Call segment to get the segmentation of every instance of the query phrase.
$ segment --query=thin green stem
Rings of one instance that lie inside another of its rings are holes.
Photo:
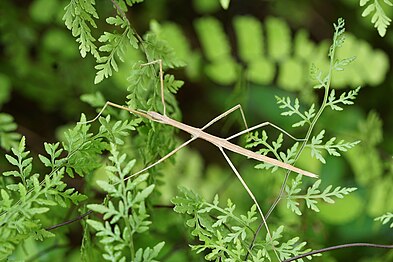
[[[128,216],[127,216],[123,218],[127,227],[129,228],[131,233],[130,234],[129,246],[131,254],[132,260],[135,260],[135,249],[133,241],[133,232],[132,227],[129,221]]]
[[[331,81],[331,77],[333,70],[335,54],[335,48],[336,46],[338,29],[336,28],[333,40],[330,56],[330,62],[328,74],[326,84],[324,84],[325,90],[323,100],[321,106],[310,125],[309,129],[307,131],[304,141],[301,145],[299,150],[294,159],[294,162],[296,162],[307,145],[307,143],[309,140],[316,124],[323,112],[326,107],[329,94]],[[285,187],[290,171],[287,172],[282,185],[278,196],[269,211],[267,215],[269,215],[274,209],[278,203],[281,199],[284,193]]]
[[[310,124],[303,142],[301,145],[299,150],[295,156],[294,163],[297,161],[306,146],[308,141],[309,141],[315,126],[327,105],[327,102],[329,94],[332,74],[334,65],[335,51],[337,44],[338,34],[340,27],[335,27],[335,32],[333,38],[333,42],[329,51],[330,61],[329,69],[327,77],[327,81],[321,84],[325,88],[324,95],[321,106],[320,107],[314,118]],[[266,220],[268,218],[278,204],[282,198],[284,194],[286,184],[288,180],[291,171],[287,171],[280,189],[279,193],[266,215]],[[251,244],[250,249],[251,250],[255,244],[256,238],[258,234],[264,223],[261,223],[258,227],[255,234]]]

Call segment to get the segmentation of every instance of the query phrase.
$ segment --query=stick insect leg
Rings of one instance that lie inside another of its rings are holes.
[[[193,141],[198,138],[197,136],[195,137],[193,137],[182,144],[176,148],[160,159],[152,164],[133,174],[125,178],[124,181],[125,181],[142,173],[153,167],[162,162],[174,154],[182,148],[186,146]]]
[[[140,116],[144,116],[147,117],[146,114],[145,114],[142,112],[125,107],[109,101],[107,101],[103,107],[94,119],[89,120],[84,122],[78,122],[78,124],[87,124],[91,123],[95,121],[101,116],[105,109],[109,106],[115,107],[120,109],[128,111],[128,112],[136,114]]]
[[[239,104],[235,106],[226,111],[213,119],[201,128],[201,130],[203,130],[210,126],[221,119],[238,109],[239,109],[242,117],[242,119],[246,128],[248,128],[244,113],[240,104]]]
[[[239,180],[255,204],[262,219],[262,223],[264,224],[270,239],[272,239],[272,237],[269,228],[262,210],[254,195],[247,185],[246,183],[237,170],[228,156],[225,152],[222,147],[218,146],[224,157]],[[274,251],[278,258],[278,255],[273,245],[272,247]]]
[[[157,60],[142,64],[140,65],[143,66],[152,65],[158,63],[159,65],[160,84],[161,100],[163,107],[163,115],[166,116],[166,107],[164,95],[164,82],[163,67],[162,60],[160,59],[158,60]]]
[[[244,112],[240,104],[238,104],[213,119],[200,129],[203,130],[210,126],[221,119],[230,114],[236,110],[239,109],[240,113],[241,113],[242,119],[246,128],[246,129],[231,136],[227,138],[226,139],[226,140],[230,140],[234,138],[242,135],[256,129],[269,125],[275,128],[285,134],[291,138],[296,141],[303,141],[303,139],[296,138],[287,132],[285,130],[274,124],[269,122],[265,122],[249,128],[248,127],[245,116]]]
[[[283,129],[276,125],[269,122],[265,122],[263,123],[262,123],[246,129],[231,136],[225,139],[226,140],[230,140],[234,138],[249,132],[256,129],[269,125],[275,128],[286,135],[294,140],[300,142],[305,140],[303,139],[296,138],[290,134]]]
[[[159,63],[160,84],[161,86],[161,99],[163,106],[163,115],[166,115],[166,106],[164,96],[164,91],[163,72],[163,68],[162,61],[161,59],[143,64],[141,64],[141,66],[145,66],[154,64]],[[142,113],[138,111],[119,105],[109,101],[107,101],[103,107],[94,119],[84,122],[79,122],[79,124],[87,124],[96,121],[102,114],[107,107],[107,106],[111,106],[124,110],[128,111],[132,113],[136,113],[139,115],[143,114]]]
[[[110,106],[116,107],[121,109],[126,110],[129,112],[134,113],[135,111],[131,109],[124,106],[119,105],[111,102],[109,101],[107,101],[100,111],[96,116],[96,117],[92,119],[85,122],[78,122],[78,124],[89,124],[97,120],[102,114],[107,107]]]

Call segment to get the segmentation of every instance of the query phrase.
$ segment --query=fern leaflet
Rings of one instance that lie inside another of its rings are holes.
[[[385,36],[387,27],[390,25],[391,19],[387,16],[380,3],[379,0],[373,0],[372,4],[371,2],[369,4],[370,0],[360,0],[360,6],[365,6],[367,3],[368,5],[364,11],[363,10],[362,16],[365,17],[369,15],[374,12],[371,21],[377,29],[380,36],[383,37]],[[384,0],[384,3],[389,6],[393,6],[393,3],[389,0]]]
[[[393,213],[389,212],[387,212],[387,213],[383,215],[376,218],[375,217],[375,221],[379,221],[383,224],[385,224],[390,223],[391,220],[393,220]],[[390,228],[393,228],[393,221],[392,222],[390,225]]]
[[[89,25],[95,28],[97,27],[94,19],[98,19],[98,15],[96,11],[94,6],[96,2],[94,0],[90,1],[71,0],[69,4],[65,8],[65,13],[63,17],[65,24],[69,30],[71,30],[73,36],[76,37],[76,41],[81,44],[79,46],[81,56],[85,57],[87,53],[91,53],[97,60],[100,57],[96,46],[94,43],[96,40],[92,35]]]
[[[332,190],[332,185],[330,185],[321,192],[319,188],[322,180],[317,180],[312,186],[307,189],[307,193],[304,195],[298,195],[301,191],[300,187],[302,183],[300,174],[299,176],[292,180],[292,185],[284,187],[287,194],[287,207],[293,212],[298,215],[302,214],[299,207],[299,200],[304,200],[308,208],[319,213],[319,209],[317,205],[319,199],[327,203],[331,204],[335,202],[333,197],[342,198],[346,195],[356,190],[356,188],[337,187]]]
[[[330,139],[324,144],[322,144],[323,142],[323,138],[325,134],[325,130],[323,130],[317,135],[312,137],[311,142],[311,143],[307,145],[307,146],[311,148],[311,156],[314,157],[323,163],[327,163],[322,155],[322,150],[326,150],[326,152],[330,155],[336,156],[340,156],[341,155],[339,151],[344,152],[352,148],[357,144],[361,142],[360,141],[350,142],[346,142],[343,140],[336,142],[336,137],[333,137]]]

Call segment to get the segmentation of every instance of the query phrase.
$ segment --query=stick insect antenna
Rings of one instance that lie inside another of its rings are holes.
[[[164,79],[163,68],[162,61],[163,60],[159,59],[157,60],[142,64],[140,65],[143,66],[152,65],[157,63],[159,64],[159,68],[160,84],[161,100],[163,107],[163,115],[166,116],[166,105],[164,95]]]

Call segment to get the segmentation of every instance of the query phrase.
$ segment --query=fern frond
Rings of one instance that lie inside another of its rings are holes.
[[[347,93],[345,92],[341,94],[339,98],[336,98],[335,94],[335,90],[333,88],[331,91],[327,101],[326,106],[330,106],[332,110],[335,110],[340,111],[344,109],[336,104],[340,104],[339,103],[346,105],[351,105],[355,102],[351,101],[357,98],[356,97],[358,94],[361,87],[360,86],[355,89],[350,91]]]
[[[8,114],[4,113],[0,113],[0,147],[8,151],[9,150],[13,147],[17,146],[19,139],[20,141],[21,135],[13,131],[15,131],[17,127],[17,126],[12,116]]]
[[[290,97],[283,97],[283,98],[276,96],[277,104],[278,104],[280,109],[286,109],[286,111],[282,112],[281,115],[285,116],[289,116],[296,115],[303,119],[293,124],[292,127],[298,127],[303,126],[306,124],[310,124],[316,113],[314,103],[310,106],[309,110],[305,111],[302,113],[300,110],[300,104],[298,99],[296,98],[294,102],[292,102]]]
[[[86,221],[97,233],[100,238],[100,242],[104,245],[104,251],[103,258],[110,261],[114,254],[118,254],[118,259],[125,260],[124,252],[130,252],[132,256],[131,261],[139,261],[141,255],[145,254],[152,259],[156,257],[163,246],[161,242],[152,249],[148,248],[135,251],[134,235],[147,231],[151,223],[148,219],[149,215],[146,211],[146,205],[145,200],[153,191],[155,184],[147,185],[146,181],[148,177],[148,174],[139,175],[136,179],[125,182],[123,181],[129,174],[136,161],[126,161],[126,155],[119,152],[114,144],[111,144],[111,155],[109,158],[112,163],[107,169],[110,181],[100,181],[96,183],[107,193],[110,198],[106,203],[100,204],[89,204],[87,207],[91,210],[103,214],[103,221],[99,221],[90,219]],[[112,245],[105,245],[110,242]]]
[[[76,41],[81,44],[79,46],[81,56],[85,57],[87,53],[91,53],[98,60],[100,56],[96,46],[94,43],[96,40],[91,33],[90,25],[95,28],[98,27],[93,19],[98,19],[98,15],[95,8],[95,0],[91,1],[71,0],[69,4],[65,8],[65,13],[63,17],[65,24],[69,30],[71,30],[73,36],[76,37]]]
[[[175,206],[174,211],[187,215],[186,225],[192,229],[192,235],[197,236],[203,244],[198,245],[193,245],[192,249],[198,253],[203,252],[207,252],[205,259],[210,260],[230,258],[241,260],[246,255],[247,245],[244,241],[254,232],[251,228],[251,223],[257,219],[256,207],[254,205],[246,216],[240,216],[235,215],[235,205],[228,199],[226,208],[220,208],[219,203],[218,196],[216,195],[212,204],[205,201],[197,194],[183,187],[178,187],[182,194],[172,199]],[[211,218],[213,214],[218,214],[216,219]],[[230,229],[226,227],[227,224],[232,225]]]
[[[32,170],[32,157],[27,158],[30,152],[29,151],[25,151],[25,138],[24,135],[21,139],[19,144],[17,148],[13,148],[11,149],[12,153],[16,156],[16,158],[10,155],[6,154],[5,156],[9,163],[17,167],[17,170],[13,171],[8,171],[3,173],[4,176],[11,176],[18,177],[20,178],[22,182],[24,187],[28,186],[27,182],[29,178],[30,174]]]
[[[276,141],[273,141],[271,146],[267,141],[268,137],[267,133],[263,129],[261,137],[259,137],[259,133],[257,132],[248,136],[247,141],[246,148],[251,148],[260,146],[264,146],[262,148],[257,151],[257,152],[261,154],[266,155],[270,152],[274,154],[277,159],[280,159],[280,156],[278,150],[281,146],[283,141],[283,136],[284,135],[280,134]],[[271,169],[272,172],[275,172],[278,168],[277,166],[269,164],[270,163],[260,163],[255,166],[255,168],[262,168]]]
[[[141,121],[140,117],[135,119],[129,120],[121,121],[116,121],[114,124],[111,120],[111,116],[109,114],[107,117],[103,118],[103,117],[98,119],[101,125],[99,134],[100,133],[108,137],[109,141],[115,144],[119,145],[123,145],[125,142],[124,140],[128,135],[130,131],[134,131]]]
[[[196,21],[195,26],[196,31],[201,42],[202,48],[209,63],[205,68],[206,74],[220,84],[230,84],[237,80],[236,71],[237,66],[234,59],[230,56],[231,48],[223,27],[219,22],[219,21],[211,17],[204,17]]]
[[[160,79],[157,67],[153,65],[149,66],[140,66],[144,62],[138,61],[132,67],[130,75],[127,79],[131,85],[128,86],[127,105],[131,108],[137,108],[149,111],[163,112],[163,106],[161,98]],[[139,139],[146,145],[143,149],[143,155],[148,162],[154,160],[167,154],[174,146],[174,139],[167,139],[173,136],[175,130],[169,126],[157,124],[146,120],[146,124],[152,128],[140,133]],[[163,57],[169,58],[167,61],[163,60],[164,71],[167,67],[173,67],[182,65],[181,61],[176,58],[169,47],[166,45],[166,41],[160,40],[153,33],[149,38],[148,44],[145,43],[145,50],[147,50],[148,56],[160,59]],[[177,80],[172,75],[164,74],[164,94],[167,112],[168,115],[175,119],[179,119],[180,114],[174,94],[183,85],[183,81]],[[159,56],[154,52],[158,49],[164,49],[169,52],[163,53]]]
[[[283,260],[288,259],[295,256],[306,253],[311,251],[311,249],[304,249],[305,245],[306,247],[307,242],[299,242],[300,238],[299,237],[295,237],[291,239],[286,242],[281,242],[280,239],[284,236],[282,235],[284,228],[284,226],[280,226],[278,229],[273,232],[272,237],[272,241],[276,243],[282,243],[276,247],[277,252],[279,253],[280,260]],[[311,255],[310,257],[306,257],[311,260]]]
[[[351,57],[343,59],[337,59],[334,63],[333,68],[337,71],[341,71],[345,70],[343,68],[354,61],[357,58],[354,56]]]
[[[272,250],[271,246],[274,246],[280,258],[284,260],[294,255],[298,255],[308,251],[303,249],[306,243],[301,241],[296,237],[286,242],[281,240],[284,227],[280,226],[277,230],[272,231],[271,237],[267,234],[264,241],[258,241],[255,245],[258,249],[247,250],[254,231],[252,225],[257,221],[257,214],[255,204],[247,213],[247,215],[235,215],[236,207],[229,198],[227,201],[227,206],[223,208],[219,206],[218,195],[214,197],[213,203],[209,203],[193,192],[183,187],[179,187],[182,195],[174,197],[172,201],[175,205],[174,211],[187,216],[186,225],[192,229],[192,234],[198,237],[202,244],[191,246],[197,253],[206,252],[205,259],[211,261],[220,260],[227,261],[245,261],[246,254],[249,253],[249,261],[271,261],[270,253]]]
[[[322,180],[317,180],[312,186],[307,189],[307,193],[304,195],[300,195],[301,189],[300,187],[302,183],[301,180],[301,175],[292,180],[292,185],[284,187],[287,194],[287,207],[293,212],[298,215],[302,214],[299,207],[299,200],[304,200],[308,208],[319,213],[319,209],[317,205],[318,201],[323,201],[330,204],[335,203],[334,197],[340,199],[352,192],[358,189],[354,187],[346,188],[348,187],[337,187],[333,189],[331,184],[321,192],[320,185]]]
[[[108,53],[108,54],[97,59],[98,64],[94,67],[98,70],[94,81],[96,85],[104,79],[112,75],[112,69],[118,72],[118,65],[116,59],[116,57],[123,62],[127,48],[130,46],[138,50],[138,42],[134,34],[135,34],[127,18],[120,16],[106,18],[106,22],[110,25],[118,26],[124,30],[121,34],[117,33],[104,32],[104,34],[98,39],[103,45],[99,47],[99,51]]]
[[[165,242],[160,242],[152,248],[148,247],[144,248],[146,249],[139,248],[136,253],[135,256],[135,262],[154,262],[158,261],[156,259],[159,253],[164,246]]]
[[[144,37],[144,46],[146,53],[146,55],[150,61],[162,60],[164,67],[177,68],[185,66],[185,63],[177,57],[175,52],[173,48],[169,46],[167,41],[160,39],[155,33],[149,32]]]
[[[312,137],[311,141],[312,142],[306,146],[311,148],[311,156],[314,157],[323,163],[327,163],[322,155],[322,150],[326,150],[329,155],[337,156],[341,155],[339,151],[344,152],[352,148],[357,144],[361,142],[360,141],[350,142],[346,142],[343,140],[336,142],[336,137],[333,137],[323,144],[323,139],[325,134],[325,130],[323,130],[317,135]]]
[[[362,14],[363,18],[371,14],[372,13],[374,13],[372,17],[371,21],[377,29],[380,36],[383,37],[385,36],[387,27],[390,25],[391,20],[392,19],[387,16],[380,3],[379,0],[371,0],[374,2],[370,3],[369,4],[370,0],[365,0],[360,0],[360,6],[365,6],[367,3],[368,5],[365,9]],[[393,6],[393,3],[389,0],[384,0],[384,3],[389,6]]]
[[[387,213],[374,219],[375,221],[379,221],[383,224],[385,224],[390,223],[391,220],[393,220],[393,213],[389,212],[387,212]],[[390,225],[390,228],[393,228],[393,221],[392,222]]]
[[[16,166],[18,170],[4,172],[3,176],[14,176],[20,178],[22,182],[8,184],[5,189],[1,189],[0,214],[0,259],[2,260],[11,254],[18,244],[31,236],[38,240],[55,236],[52,233],[45,231],[39,217],[43,214],[51,211],[51,207],[56,206],[67,207],[71,201],[77,204],[87,198],[72,188],[66,188],[66,184],[62,180],[66,169],[58,167],[45,176],[43,182],[38,180],[39,174],[31,174],[32,168],[32,158],[28,157],[29,153],[26,149],[25,137],[22,137],[18,147],[11,150],[14,156],[8,155],[6,157],[10,164]],[[58,152],[57,148],[58,144],[52,145],[46,144],[46,149],[52,155],[51,159],[45,158],[44,162],[53,167],[57,164],[55,159]]]
[[[46,143],[45,141],[44,146],[46,152],[50,157],[50,159],[44,156],[39,154],[39,157],[42,163],[47,167],[51,167],[52,171],[53,171],[61,164],[65,162],[61,161],[61,163],[58,159],[63,151],[63,149],[61,148],[59,148],[60,143],[59,142],[54,144]]]

